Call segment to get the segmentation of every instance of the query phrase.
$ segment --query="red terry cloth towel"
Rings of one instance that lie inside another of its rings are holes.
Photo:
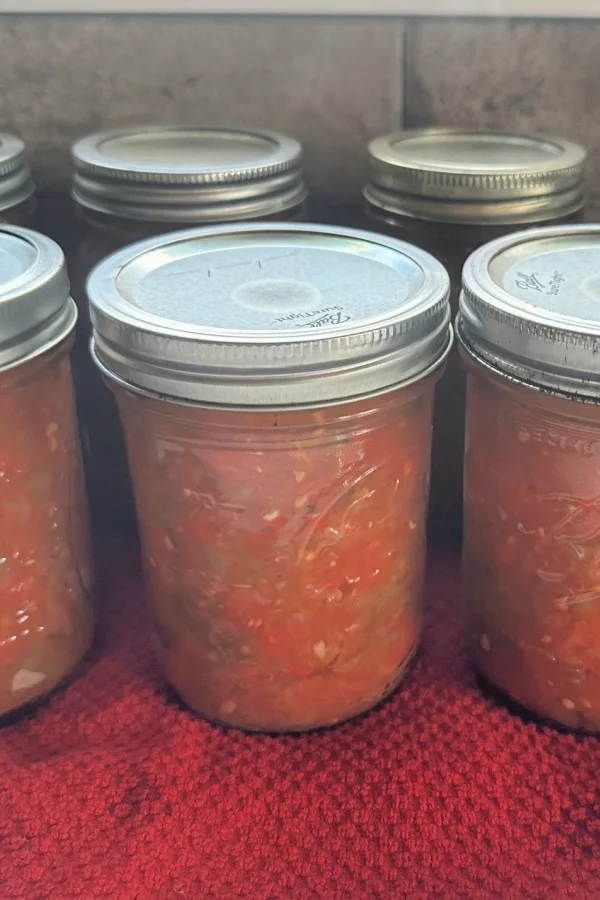
[[[362,900],[592,900],[600,897],[600,739],[565,734],[522,720],[481,693],[464,656],[456,609],[459,586],[459,560],[448,552],[432,554],[427,589],[428,623],[419,660],[401,690],[376,710],[336,729],[297,736],[270,737],[214,727],[182,708],[170,697],[153,657],[143,605],[143,589],[135,552],[112,551],[105,560],[102,639],[83,676],[36,713],[0,731],[0,805],[2,852],[0,895],[1,900]]]

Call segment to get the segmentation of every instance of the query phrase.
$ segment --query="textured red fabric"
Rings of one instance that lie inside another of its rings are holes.
[[[455,608],[458,591],[458,559],[447,553],[433,556],[427,594],[430,612],[422,653],[405,686],[380,708],[354,722],[326,732],[286,737],[254,736],[214,727],[184,710],[167,696],[149,644],[136,556],[111,552],[105,563],[101,639],[84,675],[37,713],[0,731],[0,813],[3,853],[0,869],[0,898],[31,900],[181,900],[280,900],[376,900],[489,900],[555,900],[600,898],[600,741],[566,734],[523,721],[481,694],[464,658]]]

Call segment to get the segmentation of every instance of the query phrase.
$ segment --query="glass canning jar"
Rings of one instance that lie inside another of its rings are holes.
[[[134,127],[89,135],[76,142],[72,149],[74,172],[72,191],[78,218],[79,240],[70,265],[74,298],[79,308],[79,333],[73,355],[92,506],[95,520],[102,526],[133,524],[134,514],[117,411],[90,360],[88,350],[90,329],[85,281],[92,267],[108,254],[136,241],[187,226],[258,219],[300,219],[307,194],[302,173],[302,148],[295,139],[272,132],[213,128],[160,126]]]
[[[466,264],[457,330],[467,371],[464,578],[468,628],[474,660],[483,676],[523,706],[561,725],[600,732],[600,226],[567,226],[536,230],[496,241],[477,251]]]
[[[371,708],[400,682],[416,649],[420,633],[433,390],[451,344],[447,274],[439,263],[415,247],[364,232],[315,226],[257,225],[189,231],[138,244],[110,257],[94,270],[87,285],[94,328],[93,356],[118,398],[134,487],[157,646],[167,677],[190,707],[213,721],[268,732],[303,730],[335,724]]]
[[[577,217],[584,203],[584,170],[586,153],[579,145],[551,136],[500,131],[433,128],[395,133],[377,138],[369,145],[371,179],[364,189],[365,209],[370,227],[415,243],[439,259],[450,273],[452,314],[457,314],[462,265],[474,249],[500,236],[538,224]],[[456,354],[452,354],[437,392],[432,463],[432,495],[430,523],[432,537],[459,540],[461,531],[462,470],[465,398],[464,377]]]
[[[0,224],[5,223],[21,226],[31,225],[36,206],[35,196],[35,188],[26,160],[25,145],[21,139],[7,133],[0,133]]]
[[[2,225],[0,237],[0,716],[36,700],[69,677],[91,644],[93,619],[90,601],[91,570],[87,534],[87,522],[69,357],[77,308],[71,299],[62,253],[54,241],[26,229]]]

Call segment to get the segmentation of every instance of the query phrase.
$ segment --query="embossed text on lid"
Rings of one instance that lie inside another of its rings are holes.
[[[412,380],[439,363],[449,348],[448,276],[442,266],[427,254],[410,245],[365,232],[314,226],[252,225],[187,231],[135,245],[111,257],[93,271],[87,284],[95,332],[95,357],[106,370],[133,386],[194,401],[251,405],[310,404],[366,394]]]
[[[600,226],[564,226],[557,228],[538,229],[499,239],[479,249],[467,261],[464,270],[458,329],[463,342],[488,364],[519,380],[542,388],[575,395],[587,399],[600,399]]]

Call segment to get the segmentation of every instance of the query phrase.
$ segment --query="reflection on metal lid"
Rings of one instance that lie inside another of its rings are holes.
[[[47,350],[65,338],[73,329],[76,319],[76,308],[69,296],[69,285],[62,251],[51,239],[24,228],[0,226],[0,369],[4,369]]]
[[[89,209],[126,218],[178,222],[215,222],[278,215],[299,206],[307,196],[301,169],[302,147],[295,139],[274,132],[237,129],[189,127],[148,126],[97,133],[79,140],[72,148],[74,167],[73,194],[78,203]]]
[[[463,342],[490,365],[517,379],[545,389],[553,390],[589,399],[600,399],[600,226],[566,226],[557,228],[538,229],[494,241],[475,252],[465,264],[458,328]]]
[[[439,128],[398,132],[375,139],[369,146],[371,180],[364,192],[369,203],[383,211],[439,221],[451,221],[469,223],[523,223],[568,216],[580,208],[584,201],[583,179],[586,156],[585,150],[577,144],[550,136],[499,131]]]
[[[113,255],[95,268],[88,281],[97,360],[106,371],[134,387],[197,402],[272,406],[329,402],[380,391],[416,379],[438,364],[449,349],[449,279],[443,267],[428,254],[410,245],[365,232],[316,226],[249,225],[188,231],[140,243]]]
[[[28,199],[33,194],[35,189],[26,160],[25,145],[20,139],[10,134],[0,133],[0,211],[14,207]]]

